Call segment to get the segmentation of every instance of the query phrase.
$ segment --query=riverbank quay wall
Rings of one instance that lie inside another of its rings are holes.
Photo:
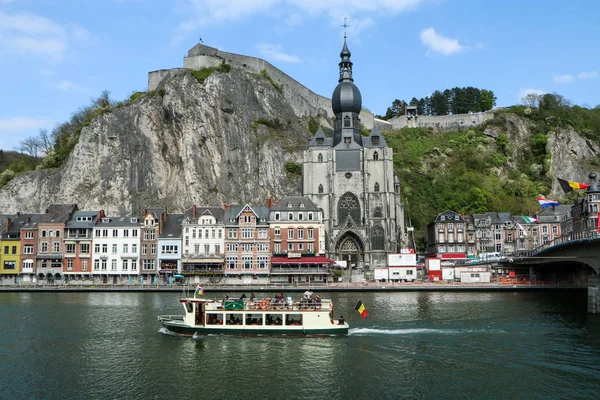
[[[250,292],[261,293],[278,293],[282,292],[299,293],[310,290],[316,293],[341,292],[463,292],[513,292],[546,291],[554,292],[569,291],[585,291],[589,289],[584,286],[553,284],[520,285],[480,284],[428,284],[412,285],[408,284],[395,286],[328,286],[316,287],[312,286],[294,287],[262,287],[258,286],[252,287],[226,286],[204,289],[204,297],[210,299],[210,293],[246,293]],[[53,293],[74,292],[181,292],[185,290],[180,286],[155,286],[137,287],[115,286],[97,286],[93,287],[77,286],[70,287],[66,286],[36,286],[1,286],[0,293],[31,292]],[[186,291],[193,292],[194,288],[188,287]]]
[[[268,62],[260,58],[227,52],[202,44],[198,44],[188,51],[188,55],[184,59],[184,68],[165,69],[149,72],[148,77],[148,91],[158,90],[170,77],[183,73],[188,70],[199,70],[203,68],[217,67],[224,62],[235,68],[241,68],[252,73],[260,74],[264,71],[275,82],[281,85],[281,93],[298,117],[316,117],[320,115],[330,118],[335,118],[331,105],[331,99],[317,94]],[[359,116],[363,125],[368,129],[372,129],[374,125],[374,114],[363,108]]]

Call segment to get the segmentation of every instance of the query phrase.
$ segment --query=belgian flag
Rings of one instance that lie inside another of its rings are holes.
[[[356,310],[360,313],[362,318],[365,318],[368,314],[368,313],[364,305],[360,299],[356,304],[355,306],[355,310]]]
[[[575,189],[587,189],[590,185],[588,184],[575,182],[571,181],[567,181],[563,179],[557,178],[562,188],[565,193],[569,193]]]

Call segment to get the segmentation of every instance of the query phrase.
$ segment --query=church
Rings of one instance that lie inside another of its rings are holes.
[[[331,101],[334,118],[333,136],[326,135],[320,127],[309,143],[303,158],[303,186],[304,196],[308,197],[322,210],[326,236],[327,255],[337,261],[345,261],[347,266],[363,268],[367,271],[387,265],[387,255],[408,247],[408,238],[404,223],[404,208],[400,193],[400,183],[394,172],[392,148],[387,147],[385,138],[375,126],[367,137],[361,135],[359,114],[362,108],[361,94],[352,77],[351,55],[344,36],[344,44],[340,56],[338,86],[334,89]]]

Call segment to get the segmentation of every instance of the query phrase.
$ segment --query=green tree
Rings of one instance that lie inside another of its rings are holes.
[[[497,99],[493,91],[484,89],[483,88],[480,92],[479,101],[479,106],[477,111],[481,111],[481,112],[490,110],[494,108],[496,104]]]

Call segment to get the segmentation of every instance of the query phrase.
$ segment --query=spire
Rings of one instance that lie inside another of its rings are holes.
[[[342,51],[340,53],[341,62],[339,63],[340,71],[340,77],[338,82],[353,82],[352,73],[352,62],[350,61],[351,53],[348,48],[347,43],[347,33],[346,28],[351,26],[347,24],[347,17],[344,17],[344,25],[340,25],[344,28],[344,43]]]

